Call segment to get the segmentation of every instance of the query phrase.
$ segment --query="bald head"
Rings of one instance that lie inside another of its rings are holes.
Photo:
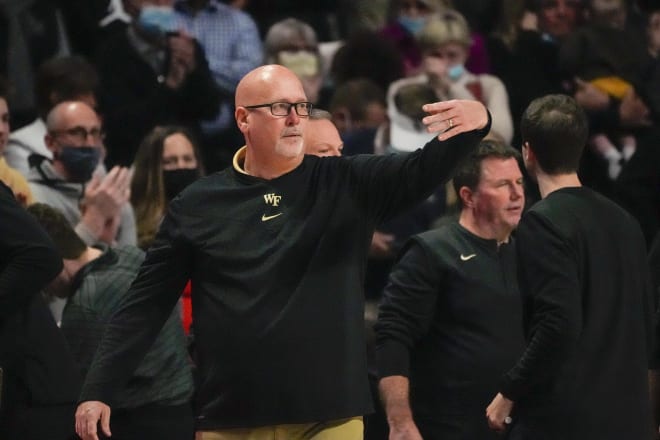
[[[277,93],[281,85],[286,83],[299,88],[300,92],[304,94],[302,84],[299,79],[292,71],[285,67],[280,65],[266,65],[255,68],[245,75],[238,84],[235,95],[235,106],[241,106],[252,105],[270,101],[263,101],[268,99],[277,100],[283,100],[282,97],[276,98],[272,95]],[[292,92],[296,92],[295,88]]]
[[[87,104],[81,101],[65,101],[56,105],[48,114],[46,121],[48,131],[56,131],[65,128],[69,125],[73,126],[82,125],[78,122],[85,122],[99,124],[98,116],[95,110]]]
[[[81,183],[88,182],[103,153],[103,138],[100,120],[94,109],[84,102],[76,101],[66,101],[56,105],[49,113],[46,120],[47,132],[44,138],[46,145],[53,154],[53,166],[56,172],[67,181]]]

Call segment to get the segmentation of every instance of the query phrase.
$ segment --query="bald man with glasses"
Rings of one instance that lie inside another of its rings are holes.
[[[416,152],[398,155],[319,158],[305,153],[303,136],[307,129],[311,108],[298,76],[281,65],[265,65],[250,72],[239,83],[235,97],[235,120],[247,143],[234,155],[232,167],[193,183],[170,203],[168,213],[121,310],[112,319],[86,380],[76,418],[76,430],[83,439],[97,439],[99,428],[108,435],[113,389],[130,375],[174,306],[187,280],[191,278],[199,377],[195,403],[197,439],[362,439],[363,433],[362,415],[372,411],[366,364],[362,284],[369,243],[375,225],[427,197],[432,190],[448,178],[456,165],[474,149],[490,127],[490,116],[483,105],[473,100],[426,104],[428,131],[442,133]]]
[[[84,242],[89,246],[101,241],[108,244],[135,245],[137,241],[134,214],[129,202],[130,190],[130,174],[128,169],[123,167],[115,167],[106,174],[102,164],[104,153],[104,134],[100,120],[95,110],[83,101],[65,101],[55,106],[49,113],[46,120],[45,144],[52,153],[52,159],[36,154],[29,156],[30,170],[27,176],[35,201],[48,204],[62,212]]]

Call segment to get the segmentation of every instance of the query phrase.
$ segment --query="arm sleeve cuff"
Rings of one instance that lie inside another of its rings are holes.
[[[393,340],[389,340],[376,348],[376,358],[379,378],[398,375],[408,377],[409,375],[409,350],[403,343]]]
[[[110,392],[105,392],[108,390],[103,390],[103,387],[98,385],[92,385],[86,384],[83,388],[80,395],[77,403],[79,404],[86,401],[98,401],[102,402],[111,407],[113,407],[114,403]]]

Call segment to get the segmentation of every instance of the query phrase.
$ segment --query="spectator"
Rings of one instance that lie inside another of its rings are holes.
[[[233,119],[233,96],[238,81],[248,72],[263,63],[263,52],[260,34],[254,21],[249,14],[215,0],[180,0],[174,3],[184,30],[197,40],[203,49],[209,64],[209,68],[222,95],[218,113],[214,119],[202,121],[201,126],[202,130],[205,156],[205,165],[208,171],[217,171],[230,165],[233,154],[243,143],[242,136]]]
[[[45,120],[48,114],[56,104],[66,101],[80,101],[95,109],[96,105],[95,93],[98,86],[98,76],[93,66],[83,58],[78,56],[66,56],[49,59],[40,66],[37,72],[35,86],[38,117],[30,124],[11,133],[5,154],[8,164],[24,175],[28,175],[30,168],[28,157],[33,154],[38,154],[52,160],[52,153],[46,145],[44,139],[47,132]]]
[[[305,0],[279,0],[275,3],[271,0],[249,0],[245,10],[254,17],[258,24],[262,35],[265,35],[272,25],[287,18],[293,18],[309,24],[316,32],[320,41],[337,41],[346,35],[345,28],[346,15],[345,0],[319,0],[312,2]]]
[[[99,106],[107,133],[106,144],[108,152],[106,162],[108,166],[116,164],[130,166],[141,140],[156,125],[176,123],[198,130],[201,121],[215,117],[218,111],[221,94],[209,69],[203,50],[197,41],[185,32],[177,30],[177,19],[172,7],[174,0],[123,0],[125,11],[133,18],[131,23],[124,31],[111,34],[97,49],[95,61],[101,80],[99,91]]]
[[[35,117],[35,109],[36,99],[34,87],[35,72],[45,60],[58,56],[68,55],[70,50],[66,27],[63,20],[59,3],[48,0],[3,0],[0,4],[0,74],[8,79],[10,86],[8,100],[13,110],[13,125],[18,128],[26,124]]]
[[[133,211],[128,201],[130,190],[130,174],[127,168],[116,167],[103,177],[93,174],[102,156],[103,133],[100,121],[95,111],[83,102],[67,101],[56,105],[46,118],[47,132],[45,141],[53,156],[52,160],[34,154],[29,158],[34,165],[28,177],[35,201],[48,204],[61,211],[85,243],[91,245],[101,240],[109,244],[136,245],[135,223]],[[103,234],[108,228],[108,223],[116,225],[117,233],[109,237]]]
[[[401,54],[393,42],[383,37],[374,31],[365,30],[356,32],[349,37],[342,46],[338,48],[334,55],[330,69],[330,74],[335,90],[348,81],[363,79],[371,81],[384,91],[388,88],[391,82],[404,76],[403,61]]]
[[[60,3],[64,19],[67,25],[68,34],[71,44],[72,52],[89,59],[93,58],[96,49],[107,37],[115,32],[123,32],[132,18],[123,10],[123,0],[68,0]]]
[[[396,257],[404,244],[413,235],[421,233],[431,228],[436,221],[446,212],[447,202],[444,186],[439,185],[428,198],[407,211],[388,220],[382,224],[378,225],[372,239],[367,269],[365,278],[366,294],[369,299],[380,299]],[[423,120],[424,114],[423,107],[424,103],[437,101],[438,97],[428,84],[406,83],[407,79],[394,83],[390,91],[394,93],[388,96],[388,109],[389,123],[385,129],[381,130],[379,140],[383,145],[377,144],[377,149],[381,154],[409,152],[417,149],[415,145],[422,145],[434,136],[424,128]]]
[[[509,98],[509,103],[513,121],[519,121],[523,112],[531,100],[552,93],[569,93],[573,78],[567,78],[559,71],[559,49],[562,41],[580,25],[583,14],[582,0],[532,0],[528,3],[517,0],[502,0],[502,17],[496,28],[493,38],[489,39],[488,48],[490,55],[492,73],[501,79],[505,85]],[[516,126],[511,144],[518,149],[521,144],[518,127]],[[538,200],[538,194],[528,194],[528,200]]]
[[[135,212],[139,247],[146,251],[153,241],[170,201],[187,186],[199,178],[203,173],[202,161],[199,154],[199,150],[193,137],[185,128],[176,126],[160,126],[153,129],[142,142],[138,150],[133,168],[133,177],[131,183],[131,203]]]
[[[131,203],[135,212],[139,247],[146,251],[151,246],[171,200],[190,184],[205,173],[199,149],[191,133],[183,127],[173,126],[160,126],[155,128],[145,137],[138,150],[133,168],[133,177],[131,183]],[[182,322],[187,335],[190,331],[192,320],[191,297],[191,286],[189,282],[182,293]]]
[[[370,154],[375,153],[375,140],[378,129],[385,124],[387,119],[385,93],[377,84],[365,78],[352,79],[341,84],[335,89],[330,102],[330,110],[334,124],[339,131],[345,147],[344,155],[352,155],[363,153]]]
[[[89,368],[110,316],[119,309],[144,257],[144,253],[133,246],[111,248],[106,245],[90,247],[82,242],[63,215],[48,205],[34,204],[27,209],[52,238],[63,262],[64,269],[48,287],[48,293],[69,299],[62,317],[61,328],[80,373],[84,376]],[[134,374],[126,384],[114,390],[113,434],[115,438],[127,439],[148,438],[179,440],[192,438],[193,430],[192,409],[190,403],[193,387],[191,368],[185,348],[183,333],[179,321],[178,310],[174,310],[158,333],[156,339],[140,363]]]
[[[590,0],[588,4],[589,20],[584,26],[573,33],[563,42],[560,53],[560,67],[576,79],[578,86],[575,97],[590,117],[590,136],[587,150],[584,155],[579,172],[581,178],[587,185],[614,200],[635,216],[642,226],[647,243],[651,242],[660,224],[657,207],[660,200],[658,172],[657,165],[660,160],[656,146],[657,132],[647,127],[652,124],[650,109],[642,97],[645,87],[643,81],[649,57],[645,42],[638,29],[627,27],[627,8],[624,0]],[[624,120],[616,115],[616,107],[622,108],[626,106],[637,107],[636,115],[632,114]]]
[[[293,18],[287,18],[271,25],[266,34],[264,42],[265,64],[280,64],[290,69],[301,79],[307,98],[314,104],[318,103],[321,88],[324,82],[321,56],[319,49],[316,33],[310,25],[300,20]]]
[[[9,166],[4,158],[3,154],[7,145],[10,133],[10,115],[7,100],[7,92],[5,80],[0,77],[0,180],[12,190],[15,196],[20,203],[25,206],[33,202],[33,198],[28,183],[21,173]]]
[[[388,11],[388,21],[384,28],[380,30],[380,34],[394,43],[404,58],[404,76],[414,76],[420,73],[421,55],[416,39],[429,18],[434,14],[450,6],[448,1],[442,0],[390,0]]]
[[[402,83],[426,81],[432,86],[440,99],[475,99],[480,101],[492,111],[493,119],[491,135],[497,137],[505,143],[511,142],[513,134],[513,123],[509,108],[508,96],[505,86],[497,77],[486,74],[475,75],[466,68],[466,63],[471,40],[468,25],[464,18],[456,11],[448,9],[429,18],[417,37],[422,56],[422,75],[412,78],[401,80]]]

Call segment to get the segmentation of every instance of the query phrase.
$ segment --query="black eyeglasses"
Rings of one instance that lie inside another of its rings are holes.
[[[63,130],[55,130],[51,131],[52,134],[59,135],[66,135],[79,142],[84,143],[88,137],[91,137],[93,141],[97,142],[103,140],[105,136],[105,134],[103,130],[99,128],[93,128],[89,130],[81,126],[77,126],[72,128]]]
[[[253,109],[265,107],[269,107],[270,111],[273,116],[287,116],[291,113],[291,108],[295,108],[295,111],[298,116],[306,117],[309,116],[312,110],[312,103],[303,101],[301,102],[292,103],[284,102],[277,102],[257,105],[243,106],[248,109]]]

